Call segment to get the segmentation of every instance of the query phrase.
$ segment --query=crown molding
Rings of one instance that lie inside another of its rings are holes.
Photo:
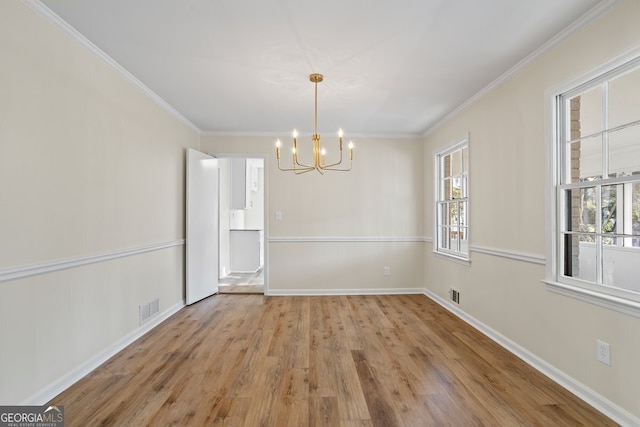
[[[619,4],[623,0],[604,0],[579,18],[511,68],[445,116],[426,129],[422,136],[424,138],[439,128],[454,117],[471,106],[507,81],[512,78],[541,57],[582,29],[594,21]]]
[[[291,130],[280,132],[265,131],[263,132],[242,132],[220,131],[201,131],[201,136],[206,137],[248,137],[283,138],[291,136]],[[362,140],[371,139],[413,140],[422,140],[423,135],[419,133],[380,134],[354,133],[350,133],[343,139],[358,139]],[[298,137],[311,137],[312,132],[299,132]]]
[[[20,0],[24,4],[55,27],[60,30],[82,46],[89,52],[99,59],[117,73],[123,77],[150,99],[181,122],[199,134],[201,134],[201,130],[162,98],[123,67],[112,58],[75,29],[46,6],[38,0]]]

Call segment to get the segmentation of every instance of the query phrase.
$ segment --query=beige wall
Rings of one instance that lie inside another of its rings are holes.
[[[548,111],[547,107],[549,91],[633,48],[640,47],[640,26],[636,23],[640,12],[640,1],[628,0],[548,53],[511,79],[425,136],[425,174],[427,192],[425,214],[427,231],[433,229],[433,154],[469,133],[471,156],[470,244],[474,247],[497,249],[502,252],[545,257],[545,194]],[[454,287],[461,291],[461,309],[468,314],[526,349],[569,376],[633,414],[640,417],[640,319],[609,310],[547,291],[541,280],[545,278],[545,266],[471,251],[471,266],[463,265],[426,253],[425,288],[447,300],[449,288]],[[611,343],[612,367],[596,362],[596,339]]]
[[[217,155],[232,154],[267,155],[265,171],[267,221],[266,228],[268,262],[267,279],[270,293],[307,293],[350,290],[367,291],[421,289],[423,270],[422,260],[424,244],[420,239],[424,236],[423,223],[423,181],[422,146],[419,140],[366,139],[357,141],[352,172],[333,172],[322,176],[315,172],[297,176],[277,170],[273,137],[242,137],[202,136],[202,151]],[[391,267],[391,275],[383,276],[383,270],[385,266]],[[276,210],[282,213],[282,221],[274,220]],[[331,150],[331,141],[326,141],[326,147]]]
[[[22,267],[71,260],[184,239],[184,161],[186,147],[199,148],[199,134],[166,111],[78,43],[49,24],[19,1],[0,1],[0,94],[0,273]],[[160,298],[160,313],[183,301],[183,246],[177,246],[66,270],[0,283],[0,404],[20,404],[78,366],[138,329],[138,305]]]

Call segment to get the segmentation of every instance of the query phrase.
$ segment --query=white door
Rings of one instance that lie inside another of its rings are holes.
[[[218,160],[208,155],[189,148],[187,156],[186,201],[186,304],[192,304],[218,292],[218,257],[219,177]]]

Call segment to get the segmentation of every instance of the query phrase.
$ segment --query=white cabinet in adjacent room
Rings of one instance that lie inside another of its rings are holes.
[[[251,194],[258,192],[260,179],[264,165],[264,159],[254,158],[231,158],[231,204],[230,208],[235,210],[248,209],[253,207],[252,198]]]
[[[263,230],[230,230],[230,260],[232,272],[256,272],[262,267],[263,263],[262,244],[263,234]]]
[[[246,209],[248,200],[247,195],[248,191],[247,180],[247,160],[244,158],[231,158],[231,209],[239,210]]]

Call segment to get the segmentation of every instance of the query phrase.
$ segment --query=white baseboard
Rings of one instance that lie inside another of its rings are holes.
[[[391,295],[414,294],[423,294],[424,290],[420,288],[387,288],[383,289],[286,289],[282,290],[276,289],[268,289],[268,296],[321,296],[344,295]]]
[[[21,405],[43,405],[51,400],[105,362],[110,358],[174,314],[185,306],[184,301],[178,303],[156,316],[152,318],[146,323],[122,338],[112,345],[72,370],[37,393],[22,402]]]
[[[613,420],[623,426],[640,426],[640,419],[574,379],[516,343],[476,319],[457,307],[452,303],[425,288],[424,294],[503,347],[527,363],[540,372]]]

